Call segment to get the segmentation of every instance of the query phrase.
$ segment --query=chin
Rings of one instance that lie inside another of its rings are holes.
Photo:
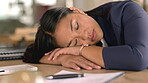
[[[89,43],[87,44],[93,45],[97,44],[100,40],[95,40],[93,41],[92,41]]]
[[[100,41],[95,41],[90,44],[93,45],[94,45],[98,43]]]

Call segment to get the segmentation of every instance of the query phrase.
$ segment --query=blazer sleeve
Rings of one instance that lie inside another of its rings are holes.
[[[144,11],[142,7],[141,7],[137,4],[134,2],[128,2],[124,8],[123,7],[121,19],[121,24],[123,28],[123,34],[125,45],[116,46],[108,47],[104,47],[103,50],[103,57],[106,69],[110,69],[127,70],[133,70],[138,71],[143,70],[148,68],[148,14]]]

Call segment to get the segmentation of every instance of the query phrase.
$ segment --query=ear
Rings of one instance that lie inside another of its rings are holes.
[[[83,12],[83,11],[79,9],[74,7],[70,7],[69,9],[74,11],[75,12],[76,12],[87,15],[87,14]]]

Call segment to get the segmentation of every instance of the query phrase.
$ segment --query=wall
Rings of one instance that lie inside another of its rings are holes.
[[[113,0],[73,0],[74,2],[74,7],[79,8],[85,11],[92,9],[102,4],[112,1]]]

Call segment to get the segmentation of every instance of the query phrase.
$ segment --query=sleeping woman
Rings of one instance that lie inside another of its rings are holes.
[[[110,2],[102,5],[89,11],[83,11],[79,9],[73,7],[69,8],[63,7],[53,8],[46,11],[42,17],[40,21],[40,25],[36,34],[35,42],[28,47],[25,52],[23,61],[31,63],[41,63],[57,65],[62,65],[62,66],[78,70],[84,69],[88,70],[104,68],[108,70],[129,70],[138,71],[143,70],[148,68],[148,14],[144,11],[145,10],[133,1],[117,1],[115,2]]]

